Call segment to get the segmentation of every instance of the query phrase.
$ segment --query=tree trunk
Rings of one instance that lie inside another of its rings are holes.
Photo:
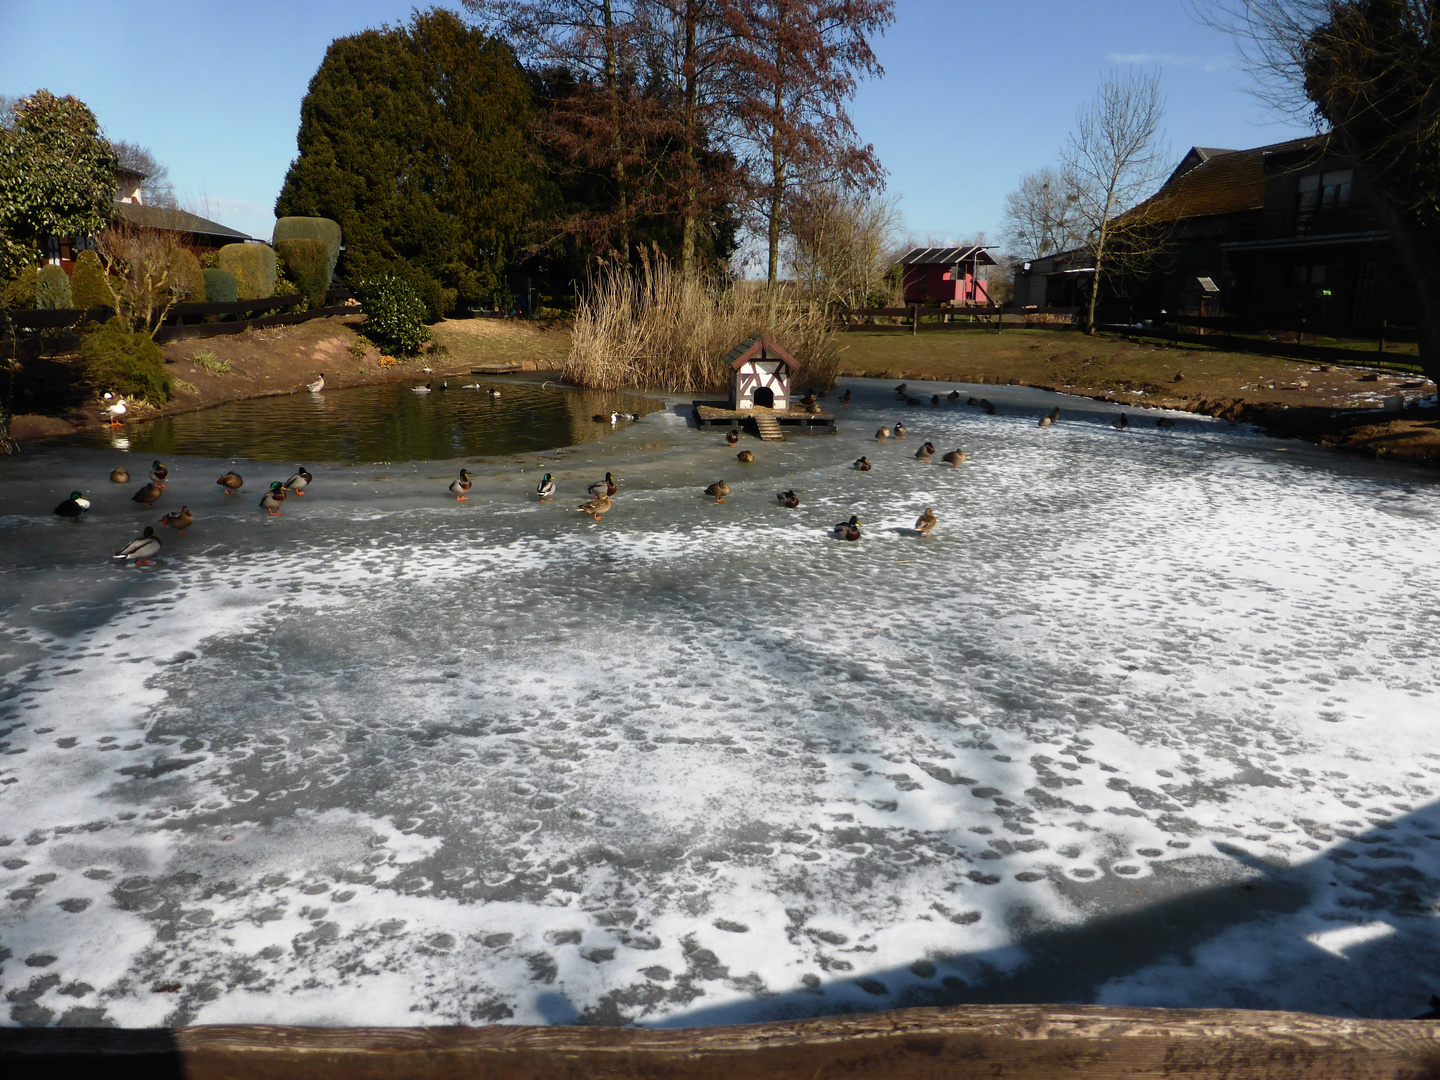
[[[1103,234],[1095,254],[1095,271],[1092,277],[1092,285],[1086,306],[1085,314],[1082,326],[1083,332],[1088,335],[1093,335],[1095,331],[1096,311],[1101,280],[1102,267],[1104,248],[1104,239]]]
[[[681,275],[688,276],[694,271],[696,239],[698,228],[698,76],[696,68],[696,32],[698,0],[687,0],[685,12],[683,75],[684,79],[685,179],[681,252]]]
[[[780,129],[784,99],[784,63],[783,54],[777,51],[775,70],[774,95],[774,113],[771,126],[771,189],[769,193],[768,222],[768,280],[772,296],[771,303],[771,313],[773,322],[775,302],[774,295],[778,282],[779,240],[784,197],[786,163],[781,148]]]
[[[618,79],[618,60],[611,0],[602,0],[605,56],[605,75],[607,90],[610,95],[611,120],[613,128],[612,151],[615,157],[614,172],[616,181],[619,222],[618,229],[619,251],[623,264],[628,265],[630,257],[630,240],[626,186],[626,171],[624,167]]]

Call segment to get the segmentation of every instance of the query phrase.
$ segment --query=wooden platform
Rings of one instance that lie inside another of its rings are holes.
[[[745,410],[731,410],[728,401],[694,401],[693,414],[699,428],[726,428],[737,427],[753,434],[765,441],[783,441],[786,434],[831,434],[835,433],[836,416],[825,412],[810,413],[802,406],[792,406],[784,411],[761,407]]]
[[[860,1080],[1056,1080],[1140,1080],[1183,1077],[1187,1080],[1424,1080],[1440,1073],[1440,1023],[1355,1019],[1272,1012],[1047,1006],[972,1006],[949,1009],[926,1008],[734,1027],[656,1029],[611,1027],[329,1028],[226,1026],[140,1030],[60,1028],[0,1029],[0,1074],[11,1080],[57,1080],[68,1076],[179,1078],[190,1080],[511,1080],[809,1080],[837,1078]]]

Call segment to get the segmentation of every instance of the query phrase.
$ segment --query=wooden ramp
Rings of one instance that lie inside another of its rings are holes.
[[[699,428],[740,428],[752,432],[765,441],[784,441],[787,434],[834,434],[837,416],[824,412],[811,413],[799,405],[781,411],[760,407],[744,410],[732,410],[725,401],[695,401],[692,406],[694,418]]]
[[[756,414],[754,418],[759,436],[763,441],[784,441],[785,437],[772,411],[767,409],[753,410]]]

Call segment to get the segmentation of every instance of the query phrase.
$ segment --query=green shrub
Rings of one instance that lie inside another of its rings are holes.
[[[224,246],[219,251],[218,264],[220,269],[228,271],[236,281],[240,299],[249,300],[262,299],[274,295],[277,270],[275,251],[266,245],[237,243]]]
[[[320,241],[326,247],[327,261],[322,289],[327,288],[333,275],[340,251],[342,235],[340,225],[331,219],[316,217],[282,217],[277,220],[273,236],[277,251],[282,241],[307,239]]]
[[[177,303],[202,303],[208,297],[200,259],[191,251],[183,248],[177,253],[174,283],[171,288],[176,294]]]
[[[276,251],[282,263],[286,277],[294,283],[304,293],[311,308],[323,307],[329,279],[329,258],[326,246],[322,241],[302,238],[276,240]]]
[[[69,276],[60,265],[48,265],[39,270],[37,286],[36,307],[44,309],[69,309],[73,307]]]
[[[202,270],[205,300],[209,303],[230,303],[239,300],[238,286],[235,277],[226,270],[215,268]]]
[[[171,378],[165,369],[163,351],[145,333],[132,331],[125,321],[116,317],[85,334],[81,342],[81,354],[85,369],[87,382],[98,391],[109,391],[131,398],[141,398],[156,404],[169,400],[172,388]]]
[[[19,276],[7,284],[3,292],[3,301],[6,308],[20,310],[36,308],[38,279],[38,267],[29,266],[19,274]]]
[[[80,253],[71,277],[71,292],[75,308],[88,309],[99,307],[113,307],[114,299],[106,283],[106,276],[98,255],[91,249]]]
[[[414,354],[431,336],[425,324],[426,306],[412,285],[405,279],[387,273],[361,283],[357,289],[366,317],[362,330],[381,348],[403,355]]]

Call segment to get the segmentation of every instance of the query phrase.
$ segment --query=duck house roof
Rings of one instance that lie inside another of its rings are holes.
[[[738,370],[746,363],[756,360],[782,360],[792,370],[797,370],[801,364],[771,339],[768,334],[758,334],[747,338],[734,347],[722,360],[734,370]]]

